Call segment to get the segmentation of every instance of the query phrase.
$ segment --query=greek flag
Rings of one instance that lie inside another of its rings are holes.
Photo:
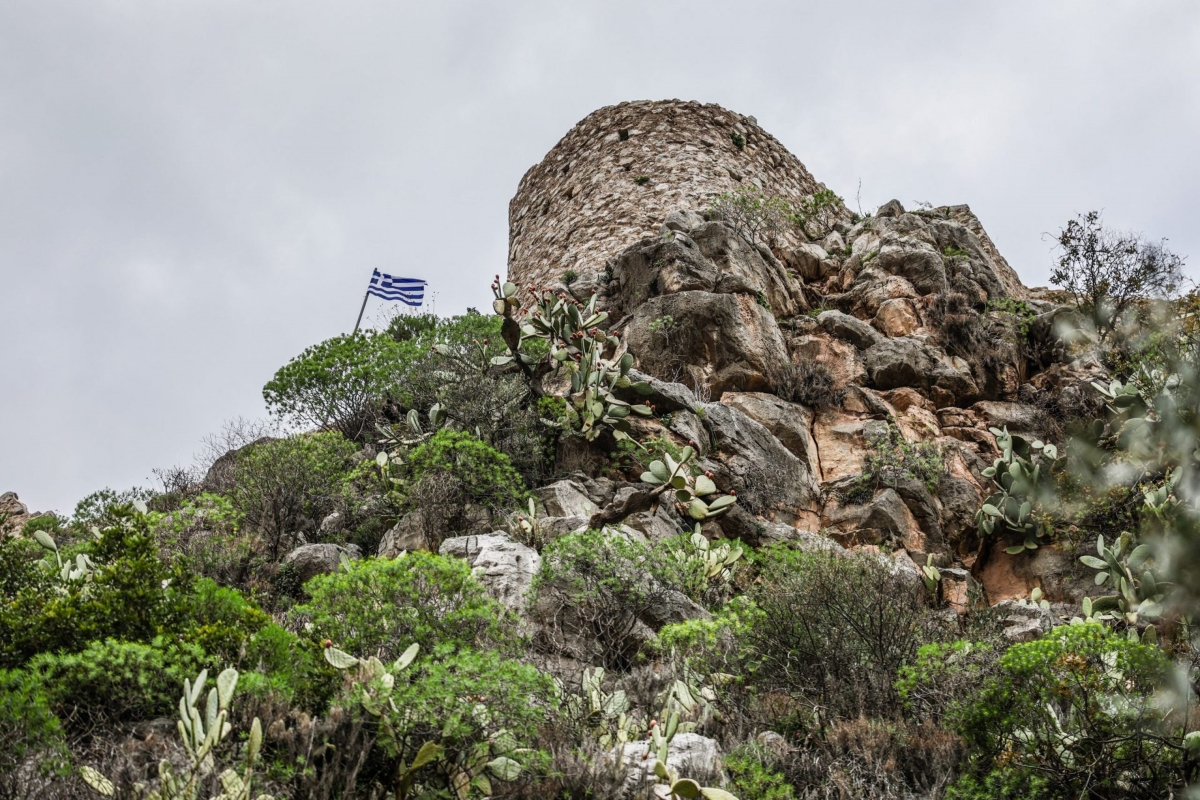
[[[399,301],[414,307],[422,305],[426,280],[397,277],[382,273],[376,269],[373,273],[367,293],[389,301]]]

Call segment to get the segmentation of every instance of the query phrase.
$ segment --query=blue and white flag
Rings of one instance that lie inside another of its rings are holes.
[[[414,307],[422,305],[426,281],[418,279],[396,277],[382,273],[376,269],[373,273],[367,293],[389,301],[399,301]]]

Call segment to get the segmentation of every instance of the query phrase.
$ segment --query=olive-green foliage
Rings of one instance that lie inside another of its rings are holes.
[[[323,517],[336,510],[344,510],[348,501],[351,458],[358,448],[339,433],[327,432],[294,436],[262,443],[247,449],[240,454],[235,466],[234,484],[230,497],[234,510],[260,535],[267,559],[275,561],[296,543],[300,534],[314,534]]]
[[[70,520],[70,526],[77,534],[84,533],[93,526],[104,527],[112,525],[121,514],[114,514],[138,501],[148,502],[154,493],[142,487],[135,487],[130,489],[118,492],[110,488],[101,489],[86,496],[77,503]]]
[[[786,198],[765,194],[759,187],[747,186],[714,198],[708,211],[712,216],[725,222],[750,245],[764,244],[794,224],[795,211]]]
[[[757,800],[792,800],[795,796],[793,788],[787,781],[783,773],[772,768],[772,755],[761,745],[747,743],[737,748],[727,755],[724,762],[729,778],[727,789],[739,797]]]
[[[764,691],[785,693],[812,711],[821,723],[830,717],[889,714],[899,708],[899,699],[893,686],[897,669],[914,657],[926,634],[921,595],[906,579],[874,557],[816,552],[808,553],[777,546],[768,549],[759,563],[760,573],[749,594],[757,607],[743,638],[754,667],[750,682]]]
[[[28,520],[21,528],[21,534],[27,537],[31,536],[38,530],[54,533],[61,531],[66,521],[53,513],[48,513]]]
[[[405,464],[409,482],[415,485],[430,475],[439,474],[449,477],[459,484],[466,500],[495,512],[521,505],[527,495],[523,480],[506,455],[468,433],[440,430],[428,441],[412,451]]]
[[[528,480],[538,480],[549,471],[554,430],[546,425],[536,409],[531,407],[530,387],[519,374],[492,366],[492,359],[507,351],[500,331],[502,318],[476,313],[468,313],[457,317],[437,318],[430,315],[396,317],[389,331],[392,336],[417,345],[419,354],[402,382],[404,404],[423,413],[437,402],[445,411],[451,428],[471,432],[510,457],[515,468]]]
[[[409,763],[424,742],[437,741],[444,747],[439,758],[431,764],[421,782],[430,787],[446,787],[456,772],[476,773],[482,770],[471,762],[501,757],[516,759],[525,769],[531,766],[533,751],[515,752],[536,740],[538,727],[554,707],[552,679],[532,666],[508,659],[494,651],[464,650],[439,658],[426,658],[417,662],[409,674],[398,679],[392,695],[395,711],[389,712],[378,742],[392,758]]]
[[[146,642],[167,631],[178,630],[186,615],[186,600],[191,587],[188,575],[162,561],[144,516],[127,507],[117,507],[108,512],[115,524],[102,530],[100,537],[80,547],[96,567],[88,578],[64,582],[52,566],[28,559],[29,547],[4,542],[0,605],[0,668],[22,667],[29,659],[41,652],[77,653],[93,641],[111,638],[122,641]]]
[[[559,647],[563,639],[586,642],[589,651],[583,658],[610,668],[623,669],[634,663],[637,653],[631,646],[630,633],[648,613],[668,600],[670,593],[686,587],[686,566],[666,548],[646,545],[606,531],[590,530],[561,537],[545,547],[541,570],[533,583],[537,604],[549,617],[543,631],[548,647]]]
[[[1170,662],[1158,648],[1134,642],[1094,621],[1061,626],[1037,641],[1014,645],[997,660],[995,669],[980,673],[970,649],[961,644],[924,647],[915,665],[902,671],[898,687],[906,695],[968,668],[977,670],[961,683],[963,690],[946,711],[946,723],[967,742],[971,757],[971,775],[962,785],[976,792],[979,781],[1016,786],[1016,798],[1036,775],[1047,781],[1039,797],[1064,800],[1077,798],[1162,797],[1183,785],[1182,729],[1155,700],[1155,694],[1170,671]]]
[[[150,513],[150,523],[163,556],[182,560],[192,573],[229,585],[243,585],[249,579],[255,553],[253,533],[242,528],[242,517],[228,498],[222,495],[203,493],[169,513]]]
[[[443,654],[463,647],[486,646],[504,649],[519,644],[519,637],[505,631],[503,608],[487,595],[464,560],[415,551],[397,559],[364,559],[334,573],[315,576],[305,586],[312,600],[293,609],[293,620],[311,622],[310,635],[318,641],[330,639],[337,647],[365,658],[373,655],[387,662],[396,659],[412,642],[420,645],[422,654]]]
[[[268,410],[275,416],[303,427],[333,427],[352,440],[372,431],[381,407],[395,391],[418,352],[414,346],[401,344],[389,335],[373,332],[361,332],[335,337],[308,348],[275,373],[274,377],[264,386],[263,394]]]
[[[1182,281],[1182,270],[1185,259],[1167,249],[1162,242],[1147,241],[1141,234],[1116,231],[1103,225],[1099,211],[1091,211],[1067,222],[1057,237],[1059,255],[1057,267],[1051,272],[1050,281],[1074,294],[1077,306],[1088,314],[1102,341],[1124,314],[1142,298],[1153,296],[1168,297],[1174,294]]]
[[[910,442],[897,425],[889,424],[886,433],[876,433],[868,437],[868,448],[861,476],[850,491],[846,492],[846,499],[852,502],[864,502],[870,500],[877,488],[895,487],[901,479],[914,479],[920,481],[929,492],[934,492],[947,469],[942,447],[934,441]]]
[[[60,721],[53,712],[43,684],[26,670],[0,670],[0,798],[15,798],[24,796],[18,771],[28,759],[40,761],[43,769],[52,770],[61,767],[65,749]]]
[[[43,685],[52,706],[69,725],[85,730],[92,725],[153,718],[170,714],[182,680],[200,670],[206,659],[203,649],[194,643],[170,641],[162,636],[147,643],[128,642],[109,639],[94,641],[79,653],[65,654],[44,653],[31,660],[28,669]]]

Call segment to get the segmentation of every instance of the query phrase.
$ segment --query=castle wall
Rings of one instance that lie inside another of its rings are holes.
[[[518,284],[557,284],[568,269],[586,280],[602,273],[607,261],[638,240],[656,234],[666,216],[677,209],[705,209],[713,197],[753,183],[766,193],[796,201],[823,188],[797,159],[753,120],[712,104],[671,100],[629,102],[599,109],[583,119],[535,166],[525,174],[509,207],[509,279]],[[745,140],[742,148],[735,144],[735,135]]]

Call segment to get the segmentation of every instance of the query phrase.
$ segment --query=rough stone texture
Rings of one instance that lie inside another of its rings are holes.
[[[775,317],[752,297],[741,294],[717,294],[701,291],[685,291],[652,298],[637,308],[625,329],[625,339],[631,352],[637,357],[640,369],[666,380],[678,380],[694,387],[706,386],[715,398],[730,390],[755,391],[774,388],[780,366],[788,362],[787,350]]]
[[[526,609],[528,594],[542,561],[541,556],[533,549],[512,540],[506,533],[498,531],[490,534],[455,537],[445,540],[439,549],[441,555],[463,558],[471,565],[474,573],[490,594],[510,609],[520,612]]]
[[[882,332],[889,337],[896,337],[907,336],[917,331],[921,324],[920,318],[911,300],[903,298],[894,298],[881,303],[872,323]]]
[[[817,318],[819,324],[826,332],[835,337],[849,342],[859,349],[864,350],[879,342],[882,338],[879,332],[863,321],[842,312],[834,310],[830,310],[821,313]]]
[[[722,755],[719,744],[714,740],[695,733],[677,733],[670,742],[666,764],[680,775],[697,780],[703,785],[719,785],[724,782]],[[656,761],[650,740],[629,742],[613,751],[613,755],[627,771],[622,796],[628,800],[641,796],[641,791],[657,782],[653,770]]]
[[[811,474],[820,475],[820,462],[816,443],[812,435],[813,412],[805,406],[785,401],[771,394],[763,393],[726,393],[721,399],[723,403],[737,409],[769,430],[783,445],[803,462]]]
[[[992,610],[1001,621],[1004,629],[1004,636],[1011,642],[1027,642],[1039,638],[1050,631],[1056,623],[1055,615],[1050,609],[1012,600],[1004,600],[993,605]]]
[[[768,429],[737,409],[723,403],[709,403],[703,406],[703,422],[710,435],[713,451],[711,464],[719,489],[737,491],[742,503],[748,504],[755,512],[767,516],[778,514],[786,521],[802,520],[815,512],[820,493],[816,480],[805,464],[777,440]]]
[[[571,480],[561,480],[538,489],[534,492],[545,508],[545,515],[549,517],[590,517],[598,508],[582,486]]]
[[[606,306],[616,319],[621,317],[651,297],[683,291],[699,291],[749,294],[766,302],[777,315],[789,317],[808,307],[800,283],[766,247],[750,245],[725,223],[714,220],[686,230],[671,230],[666,235],[639,242],[622,252],[616,259],[606,295]],[[671,216],[691,218],[698,215],[677,214]]]
[[[37,515],[30,514],[25,504],[20,501],[17,494],[13,492],[6,492],[0,495],[0,534],[8,532],[19,532],[27,521]]]
[[[584,284],[594,283],[610,260],[634,242],[657,234],[665,218],[678,209],[706,209],[714,197],[753,183],[766,193],[797,201],[823,188],[794,156],[752,119],[711,104],[668,100],[629,102],[602,108],[585,117],[535,166],[525,174],[509,207],[508,277],[520,286],[556,284],[565,270],[575,270]],[[732,140],[735,133],[745,138],[742,150]],[[785,239],[782,244],[794,246],[798,242]]]
[[[316,575],[333,572],[338,568],[343,553],[353,561],[362,558],[361,549],[356,545],[338,545],[330,543],[301,545],[290,552],[283,558],[283,563],[293,565],[302,584]]]

